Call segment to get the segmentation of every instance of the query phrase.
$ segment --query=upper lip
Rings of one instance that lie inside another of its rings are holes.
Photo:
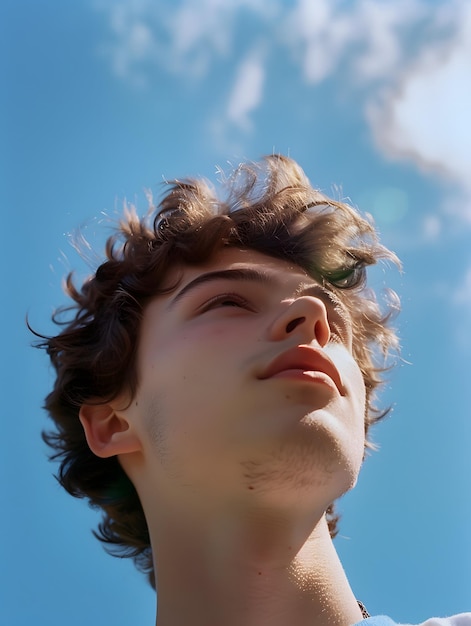
[[[283,371],[293,369],[306,371],[321,372],[327,375],[334,383],[341,395],[344,395],[344,390],[340,374],[335,365],[325,352],[317,348],[310,346],[297,346],[282,353],[273,359],[265,370],[257,377],[260,379],[267,379]]]

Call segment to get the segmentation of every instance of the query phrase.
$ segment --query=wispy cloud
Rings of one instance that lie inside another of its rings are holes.
[[[437,172],[444,180],[453,182],[461,201],[451,203],[460,218],[471,222],[471,184],[469,174],[471,166],[471,127],[468,122],[471,99],[469,72],[471,53],[471,7],[466,0],[440,0],[431,9],[429,0],[357,0],[347,3],[341,0],[298,0],[292,3],[258,0],[182,0],[178,2],[143,0],[96,0],[96,7],[106,16],[109,26],[109,38],[104,47],[116,74],[141,86],[151,81],[153,68],[182,77],[186,81],[203,81],[223,64],[233,78],[226,95],[224,112],[212,126],[222,135],[225,127],[250,132],[251,117],[264,102],[264,85],[270,81],[269,62],[280,51],[290,59],[301,83],[315,86],[333,77],[338,78],[339,89],[348,93],[363,110],[378,148],[388,158],[406,160],[424,170]],[[438,220],[429,220],[425,225],[425,236],[434,238],[440,226]],[[242,29],[245,43],[234,45]],[[247,20],[260,27],[246,30]]]
[[[314,2],[307,0],[299,0],[293,9],[286,14],[285,28],[280,31],[281,42],[292,51],[295,60],[301,69],[305,81],[310,84],[319,83],[336,71],[344,51],[351,42],[353,33],[346,14],[339,13],[336,3],[325,0]]]
[[[136,72],[142,76],[150,77],[155,67],[172,74],[183,75],[188,79],[201,79],[206,76],[215,62],[228,57],[231,51],[236,22],[240,13],[245,10],[262,19],[271,17],[277,5],[268,6],[261,0],[187,0],[177,1],[163,0],[157,3],[152,0],[94,0],[95,9],[105,15],[109,28],[109,36],[103,47],[117,75],[132,81]]]
[[[314,84],[326,79],[343,67],[349,69],[346,73],[352,83],[369,83],[378,79],[388,79],[401,62],[406,54],[403,43],[409,29],[424,19],[423,0],[391,0],[379,3],[375,0],[357,0],[348,4],[333,0],[299,0],[294,8],[287,13],[286,26],[282,38],[286,46],[292,49],[307,82]]]
[[[368,102],[368,115],[374,135],[382,151],[391,157],[410,161],[423,170],[434,172],[455,187],[454,201],[450,205],[450,212],[467,221],[471,222],[471,138],[471,127],[468,121],[471,108],[471,84],[470,77],[471,45],[471,5],[455,2],[455,8],[460,10],[455,13],[453,20],[446,14],[442,14],[442,23],[449,28],[450,36],[437,42],[424,44],[416,60],[398,73],[394,84],[384,89]]]
[[[228,100],[227,115],[228,120],[243,129],[247,130],[251,128],[250,114],[257,109],[262,100],[265,72],[262,52],[257,50],[249,53],[245,59],[239,64],[234,84]]]

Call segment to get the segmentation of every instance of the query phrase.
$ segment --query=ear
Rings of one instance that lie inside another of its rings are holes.
[[[131,425],[122,413],[117,413],[110,404],[85,404],[80,408],[79,417],[84,430],[88,445],[92,452],[99,457],[106,458],[120,454],[124,454],[139,451],[141,448],[139,439],[133,429]]]

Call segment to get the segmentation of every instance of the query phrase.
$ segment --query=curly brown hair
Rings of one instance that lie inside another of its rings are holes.
[[[139,218],[134,207],[128,205],[114,235],[106,243],[106,259],[78,289],[70,273],[66,280],[66,291],[73,305],[57,310],[52,320],[63,328],[58,335],[49,337],[36,333],[41,339],[36,345],[46,350],[57,373],[53,390],[46,398],[45,407],[54,421],[54,431],[43,432],[43,438],[52,449],[51,458],[60,461],[58,481],[72,496],[87,498],[91,506],[102,510],[103,518],[95,534],[115,555],[132,557],[137,567],[148,574],[151,584],[155,587],[152,553],[146,520],[137,492],[116,457],[100,458],[89,450],[79,418],[80,407],[86,403],[110,401],[126,390],[133,397],[139,384],[136,361],[140,324],[146,304],[164,291],[164,280],[174,265],[195,265],[205,262],[224,246],[243,247],[295,263],[343,300],[351,313],[353,328],[353,354],[361,369],[366,388],[365,432],[388,412],[375,407],[374,396],[386,367],[385,357],[397,346],[397,337],[389,322],[398,307],[397,296],[380,306],[373,292],[367,288],[365,268],[382,258],[398,263],[396,256],[380,244],[372,223],[347,204],[330,199],[311,186],[302,169],[291,158],[272,155],[255,164],[241,164],[225,182],[228,193],[225,200],[218,199],[209,184],[202,180],[171,181],[169,190],[156,209],[151,202],[146,216]],[[338,519],[333,503],[326,513],[331,535],[336,536]]]

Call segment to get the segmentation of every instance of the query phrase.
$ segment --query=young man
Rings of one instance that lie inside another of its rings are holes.
[[[229,182],[229,197],[221,202],[202,181],[174,182],[159,207],[140,220],[132,209],[126,213],[116,235],[107,244],[107,259],[78,290],[69,275],[67,290],[74,302],[74,316],[57,336],[42,340],[57,371],[56,384],[45,403],[56,429],[44,436],[61,463],[59,477],[66,490],[104,509],[98,537],[135,560],[158,591],[157,626],[334,626],[348,626],[366,619],[369,624],[393,624],[387,617],[370,618],[354,596],[331,540],[336,532],[335,500],[355,485],[364,455],[369,427],[383,415],[374,405],[385,356],[397,341],[389,323],[395,304],[383,311],[365,284],[365,267],[382,258],[397,261],[395,255],[379,244],[373,226],[349,206],[331,200],[314,190],[295,161],[274,155],[261,164],[241,166]],[[460,615],[442,623],[471,624],[471,615]]]

